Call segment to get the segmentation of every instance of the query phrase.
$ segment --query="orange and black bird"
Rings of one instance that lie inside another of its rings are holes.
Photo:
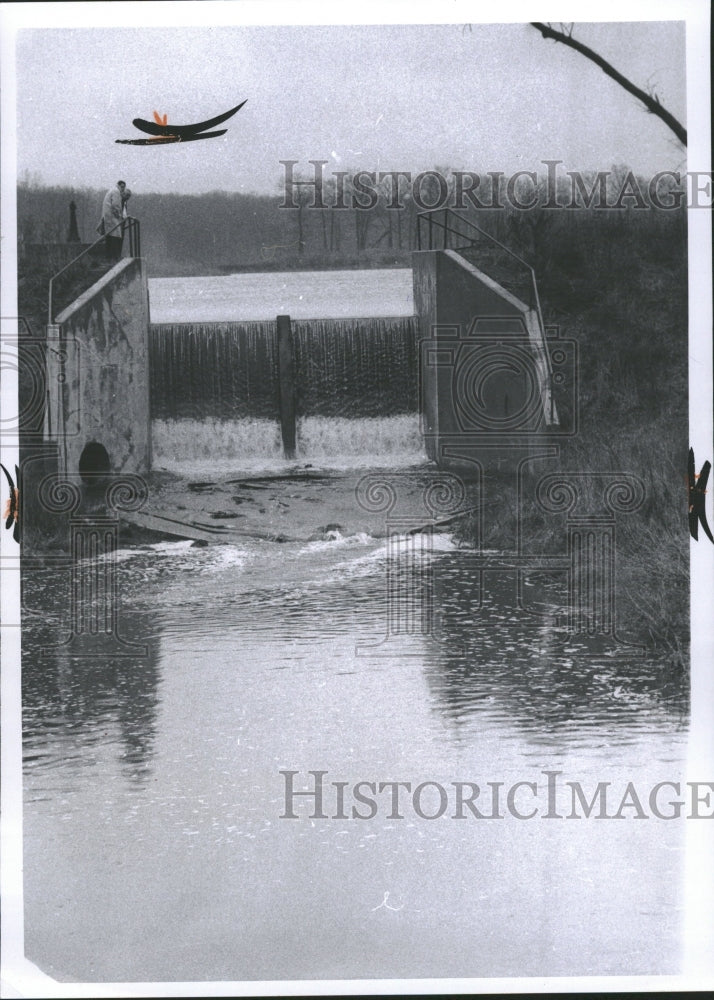
[[[226,112],[203,122],[186,125],[168,125],[168,114],[160,115],[154,110],[153,114],[154,122],[138,118],[133,120],[132,124],[141,131],[148,134],[151,138],[120,140],[114,140],[120,144],[145,145],[165,144],[192,141],[222,136],[228,130],[205,131],[226,121],[239,111],[248,101],[243,102]]]
[[[16,542],[19,542],[19,491],[7,469],[0,462],[0,467],[3,471],[7,479],[10,489],[10,497],[6,502],[3,514],[6,529],[9,529],[14,523],[13,533],[13,537]],[[15,472],[19,485],[19,469],[15,465]]]
[[[713,543],[714,539],[706,518],[705,503],[706,488],[712,464],[707,460],[703,465],[699,474],[695,474],[695,459],[693,449],[690,447],[688,459],[688,518],[690,535],[698,541],[698,526],[700,522],[703,530]]]

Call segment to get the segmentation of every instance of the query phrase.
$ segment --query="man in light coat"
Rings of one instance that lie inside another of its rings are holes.
[[[104,197],[102,208],[102,217],[98,229],[105,234],[105,251],[108,260],[115,262],[120,259],[123,239],[123,227],[114,229],[123,219],[123,198],[127,183],[120,179],[115,187],[109,190]]]

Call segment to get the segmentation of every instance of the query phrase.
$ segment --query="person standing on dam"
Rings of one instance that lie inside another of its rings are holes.
[[[125,187],[122,196],[122,218],[125,220],[129,218],[128,211],[128,201],[132,194],[131,190],[127,187]],[[123,233],[125,226],[123,226],[121,231],[123,235]]]
[[[105,234],[105,252],[108,261],[116,262],[120,259],[123,237],[124,200],[126,189],[126,182],[120,179],[116,185],[105,194],[102,207],[102,215],[97,230],[100,234]],[[121,223],[121,228],[115,228]]]

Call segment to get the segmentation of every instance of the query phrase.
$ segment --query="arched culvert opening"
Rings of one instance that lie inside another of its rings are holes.
[[[79,472],[84,484],[89,485],[100,482],[110,471],[110,460],[107,452],[103,445],[97,442],[90,442],[84,447],[79,460]]]

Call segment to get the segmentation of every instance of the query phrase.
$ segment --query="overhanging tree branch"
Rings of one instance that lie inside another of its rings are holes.
[[[587,46],[573,38],[571,34],[558,31],[548,25],[541,22],[531,22],[532,26],[538,30],[545,39],[550,38],[574,49],[600,67],[605,74],[614,80],[629,93],[642,102],[649,112],[660,118],[674,133],[683,145],[687,146],[687,131],[677,119],[660,104],[659,100],[636,86],[599,55]]]

